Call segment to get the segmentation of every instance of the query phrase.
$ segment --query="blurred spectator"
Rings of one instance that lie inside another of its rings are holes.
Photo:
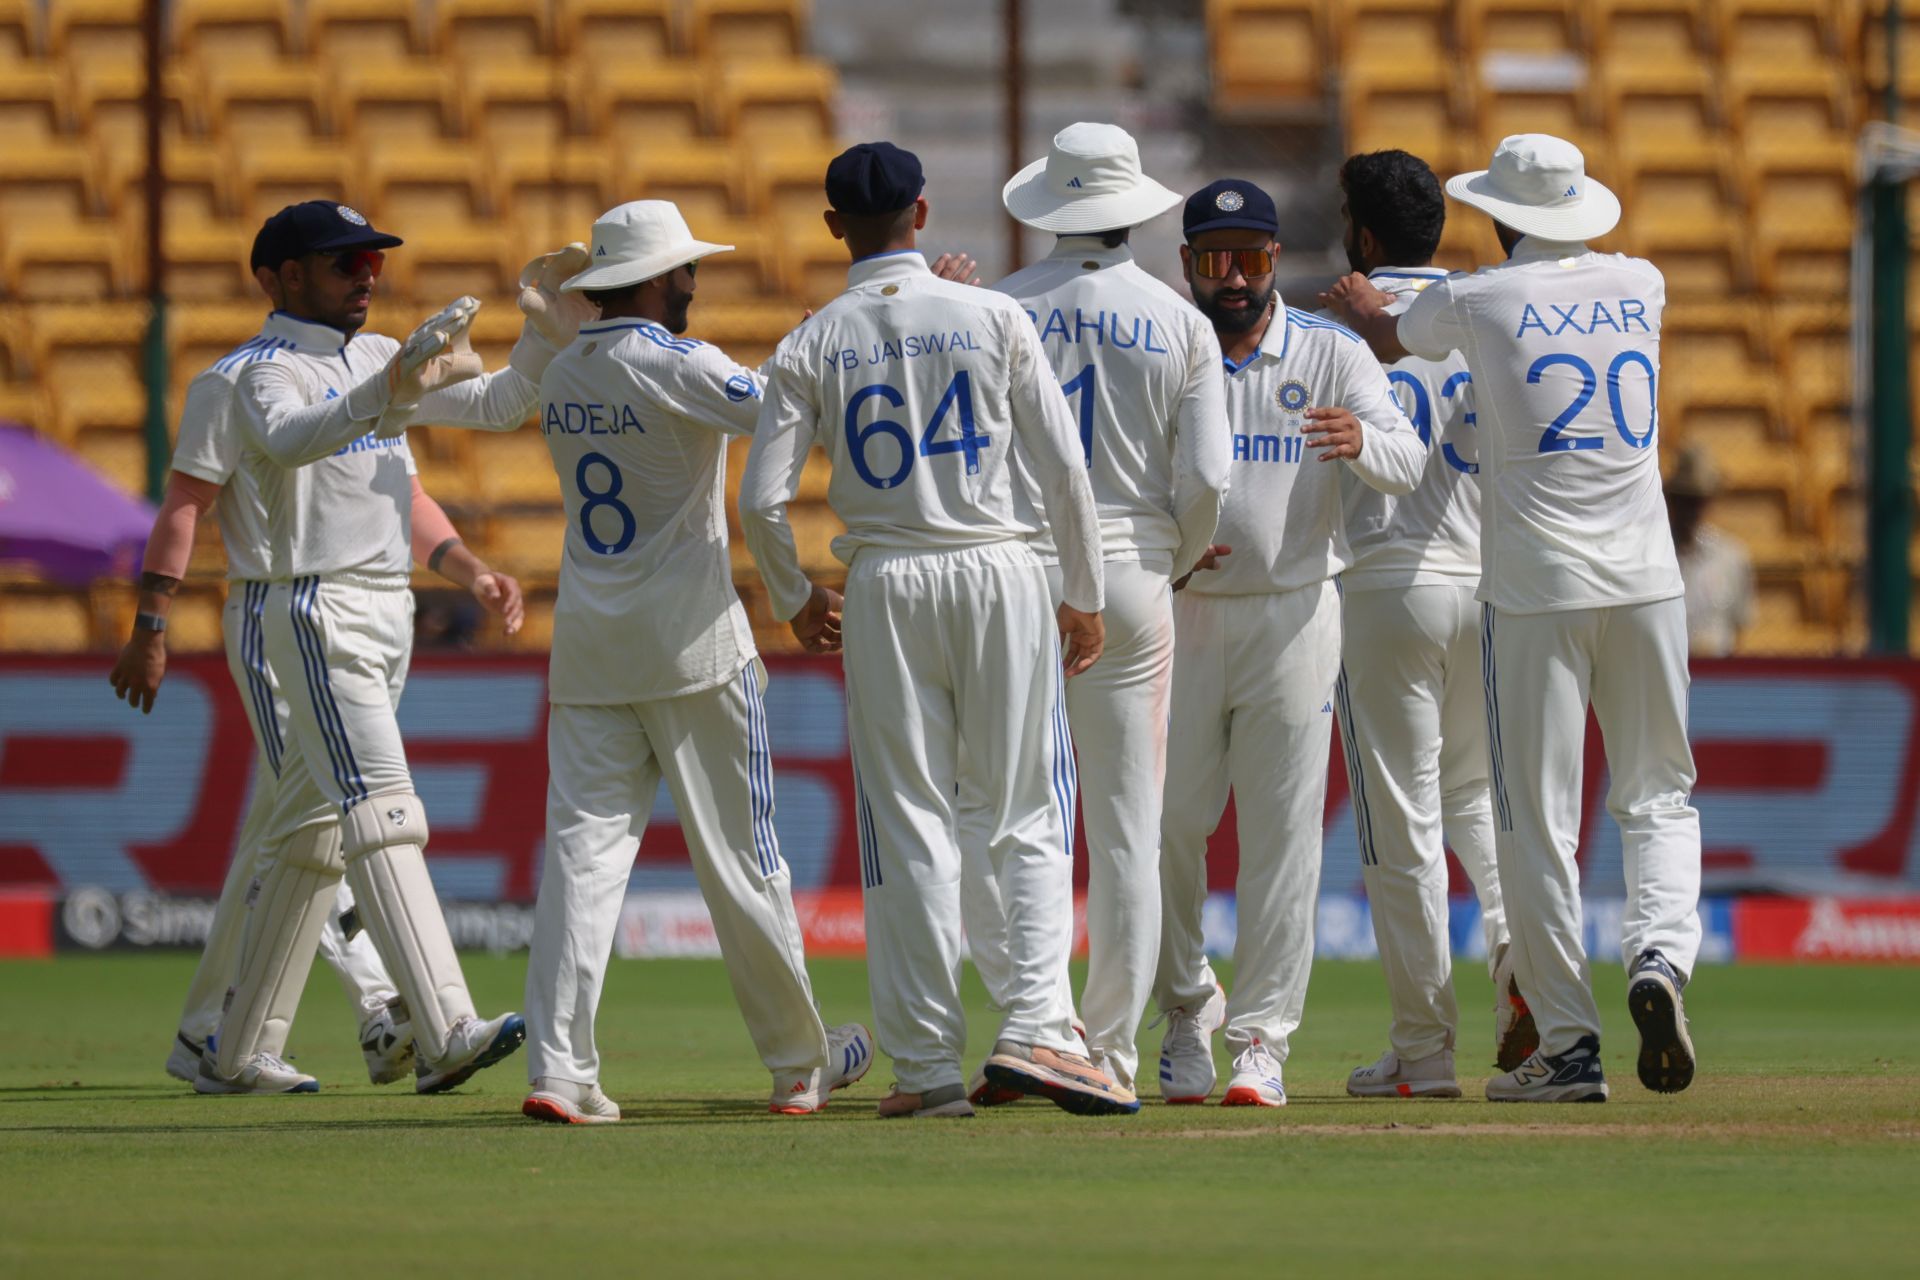
[[[1736,538],[1708,523],[1704,517],[1721,484],[1709,453],[1697,445],[1682,449],[1665,486],[1668,513],[1684,585],[1691,654],[1714,657],[1730,655],[1751,618],[1755,582],[1748,552]]]
[[[454,650],[471,649],[481,621],[482,610],[470,593],[458,591],[426,590],[416,592],[415,649]]]

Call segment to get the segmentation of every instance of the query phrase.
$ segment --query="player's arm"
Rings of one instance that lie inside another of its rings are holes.
[[[662,387],[674,410],[688,419],[728,435],[751,436],[756,430],[764,398],[766,378],[761,373],[737,364],[717,348],[704,343],[683,355],[669,357],[669,374],[655,385]]]
[[[836,652],[840,646],[840,596],[811,582],[801,568],[787,508],[797,493],[808,452],[817,434],[820,414],[807,393],[806,379],[778,361],[764,394],[740,490],[740,514],[747,543],[767,587],[775,617],[786,620],[809,653]]]
[[[1391,363],[1405,358],[1411,353],[1402,343],[1398,330],[1398,317],[1389,311],[1394,297],[1374,286],[1363,273],[1354,272],[1336,280],[1329,290],[1318,295],[1320,302],[1343,324],[1361,336],[1382,363]]]
[[[215,504],[222,486],[178,471],[170,473],[168,486],[146,546],[134,625],[130,636],[109,676],[117,697],[145,713],[150,713],[165,672],[167,655],[164,634],[173,600],[186,570],[199,520]]]
[[[493,570],[463,542],[441,506],[425,492],[417,475],[412,478],[411,522],[411,545],[414,559],[442,577],[469,592],[490,612],[502,617],[507,635],[516,634],[525,618],[521,587],[513,577]]]
[[[270,360],[249,364],[235,388],[235,414],[244,431],[271,460],[284,467],[296,467],[329,456],[370,431],[391,402],[384,370],[349,389],[347,394],[307,405],[296,373],[287,366]]]
[[[1174,515],[1181,539],[1173,563],[1173,577],[1182,579],[1209,551],[1228,489],[1231,464],[1224,381],[1219,344],[1209,325],[1194,324],[1190,355],[1190,366],[1175,420]]]
[[[1100,615],[1104,605],[1103,558],[1096,507],[1075,422],[1033,326],[1020,311],[1009,317],[1005,346],[1008,356],[1010,415],[1022,455],[1028,459],[1060,558],[1063,602],[1058,612],[1066,674],[1070,677],[1088,669],[1099,657],[1104,645],[1104,625]]]
[[[1338,407],[1317,407],[1307,410],[1304,431],[1308,448],[1318,449],[1320,462],[1343,460],[1365,484],[1385,494],[1405,494],[1415,489],[1425,471],[1430,446],[1422,442],[1392,393],[1391,384],[1379,364],[1360,345],[1342,342],[1338,362]]]

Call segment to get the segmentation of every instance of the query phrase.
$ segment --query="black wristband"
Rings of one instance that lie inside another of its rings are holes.
[[[167,628],[167,618],[162,615],[144,612],[137,612],[134,622],[135,631],[147,631],[157,633],[163,633]]]
[[[435,548],[428,559],[427,566],[430,571],[438,572],[446,554],[456,546],[461,545],[462,539],[456,535],[445,540]]]

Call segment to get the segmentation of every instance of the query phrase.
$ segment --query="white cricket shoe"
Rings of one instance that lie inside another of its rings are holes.
[[[1495,1004],[1496,1065],[1501,1072],[1514,1072],[1538,1047],[1540,1037],[1528,1004],[1519,990],[1514,972],[1514,954],[1510,944],[1503,947],[1496,963],[1493,976]]]
[[[437,1063],[429,1064],[422,1057],[416,1059],[416,1092],[421,1094],[438,1093],[457,1087],[479,1071],[508,1057],[525,1041],[524,1019],[518,1013],[508,1013],[485,1023],[473,1016],[463,1017],[450,1029],[448,1053]]]
[[[1487,1100],[1494,1102],[1606,1102],[1610,1094],[1601,1065],[1599,1042],[1595,1036],[1582,1037],[1563,1054],[1549,1055],[1537,1050],[1513,1071],[1498,1075],[1488,1080],[1485,1089]]]
[[[941,1086],[922,1093],[904,1092],[896,1082],[877,1106],[877,1114],[881,1119],[900,1118],[971,1118],[976,1114],[960,1084]]]
[[[1216,984],[1213,993],[1197,1010],[1181,1006],[1166,1010],[1158,1020],[1168,1024],[1162,1040],[1159,1067],[1160,1085],[1163,1101],[1170,1105],[1203,1104],[1211,1093],[1217,1078],[1211,1037],[1225,1023],[1225,999],[1223,990]]]
[[[522,1115],[544,1122],[568,1124],[604,1124],[621,1120],[621,1108],[602,1092],[597,1083],[583,1084],[551,1077],[543,1077],[534,1081],[534,1089],[523,1102]]]
[[[973,1106],[987,1108],[1009,1105],[1022,1101],[1028,1094],[1019,1089],[994,1082],[987,1077],[984,1065],[974,1073],[968,1085],[967,1099]],[[1071,1025],[1084,1050],[1087,1045],[1086,1028],[1077,1013],[1072,1019]],[[1112,1073],[1106,1069],[1103,1063],[1088,1053],[1097,1069],[1112,1078]]]
[[[1281,1107],[1287,1103],[1280,1062],[1257,1037],[1234,1057],[1227,1091],[1223,1098],[1222,1106],[1248,1106]]]
[[[409,1015],[403,1000],[395,997],[368,1015],[360,1026],[359,1040],[371,1082],[376,1086],[394,1083],[413,1071],[415,1066],[415,1047]]]
[[[873,1036],[865,1026],[855,1023],[832,1027],[827,1030],[827,1066],[809,1071],[774,1072],[769,1111],[776,1114],[797,1115],[810,1114],[824,1109],[832,1092],[857,1083],[870,1069],[873,1059]]]
[[[276,1055],[263,1052],[252,1055],[232,1077],[219,1075],[213,1058],[203,1055],[193,1087],[197,1093],[215,1095],[258,1095],[320,1092],[317,1078],[298,1071]]]
[[[1445,1050],[1417,1060],[1404,1060],[1390,1048],[1373,1064],[1355,1069],[1348,1078],[1347,1093],[1353,1097],[1458,1098],[1463,1095],[1456,1079],[1452,1051]]]
[[[207,1046],[189,1037],[185,1031],[179,1031],[165,1065],[168,1076],[193,1085],[198,1079],[201,1061]]]

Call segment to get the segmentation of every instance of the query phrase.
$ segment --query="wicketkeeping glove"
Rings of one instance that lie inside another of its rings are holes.
[[[586,269],[590,260],[586,245],[574,242],[559,250],[537,257],[526,265],[519,277],[518,305],[532,327],[554,348],[563,348],[573,341],[583,323],[596,318],[598,310],[579,291],[561,292],[559,286],[573,276]]]
[[[424,322],[411,334],[389,366],[387,374],[391,405],[399,406],[415,404],[427,393],[480,375],[485,370],[480,356],[472,351],[468,339],[470,326],[481,305],[478,299],[464,295]]]

